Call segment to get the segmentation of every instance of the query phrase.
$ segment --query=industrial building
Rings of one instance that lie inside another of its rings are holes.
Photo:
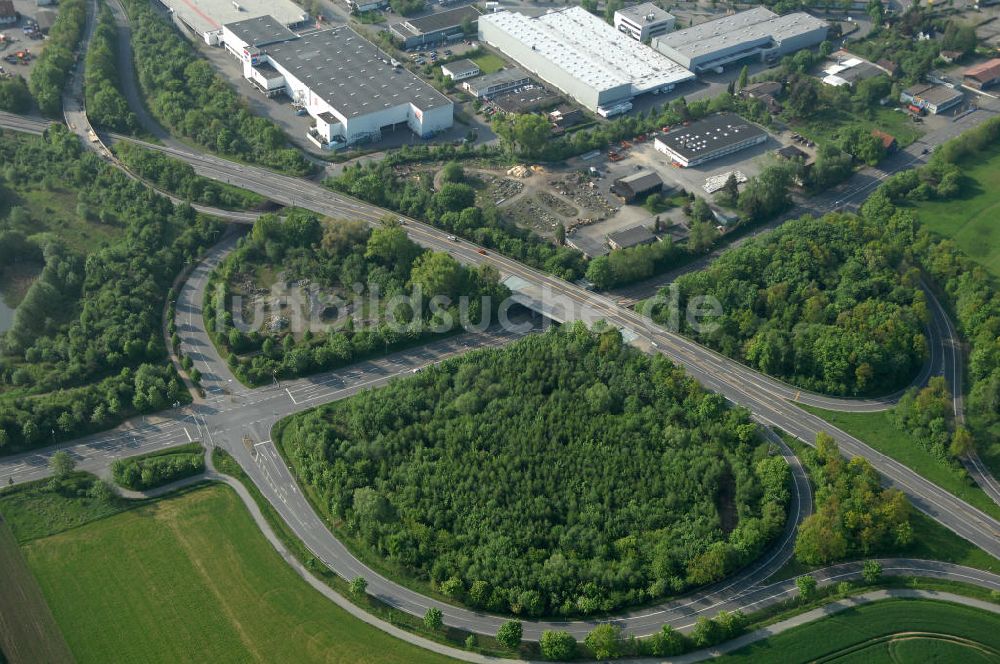
[[[670,90],[679,83],[694,79],[693,73],[614,28],[580,7],[576,6],[532,17],[509,11],[502,11],[482,16],[479,21],[479,38],[498,49],[541,79],[575,99],[585,107],[606,117],[630,109],[632,99],[638,95]]]
[[[887,71],[883,68],[843,50],[839,50],[830,55],[828,59],[823,65],[821,71],[821,79],[824,84],[836,87],[846,86],[853,87],[857,82],[883,75],[888,75]]]
[[[310,21],[310,14],[290,0],[159,0],[176,19],[210,45],[220,45],[224,25],[245,20],[269,16],[281,25],[290,28],[302,25]]]
[[[474,97],[485,99],[505,93],[531,83],[531,78],[523,70],[516,68],[510,68],[491,74],[482,76],[473,81],[464,82],[462,87]]]
[[[653,39],[652,44],[654,48],[679,64],[696,72],[714,70],[729,64],[751,58],[770,61],[802,49],[816,46],[826,39],[828,30],[826,22],[801,12],[780,16],[762,6],[694,26]]]
[[[224,47],[242,62],[244,76],[263,93],[270,96],[285,93],[316,121],[307,136],[311,141],[324,148],[338,148],[358,142],[379,140],[385,132],[406,126],[420,137],[426,138],[451,127],[453,122],[453,104],[449,99],[393,61],[373,44],[345,25],[297,36],[270,16],[225,25],[223,32]]]
[[[471,24],[474,29],[480,13],[472,4],[424,16],[405,20],[390,26],[390,33],[400,41],[404,49],[411,49],[461,39],[464,35],[466,25]]]
[[[646,227],[639,225],[608,234],[607,239],[609,247],[613,250],[621,250],[643,245],[655,244],[659,239],[649,231]]]
[[[955,89],[940,85],[921,84],[907,88],[901,92],[900,101],[915,108],[935,115],[948,110],[960,104],[964,97],[962,93]]]
[[[455,81],[459,81],[477,76],[481,74],[481,69],[476,63],[468,59],[460,59],[441,66],[442,75]]]
[[[963,80],[964,84],[976,89],[980,90],[991,87],[1000,83],[1000,58],[995,58],[970,68],[965,71]]]
[[[659,175],[649,170],[643,170],[636,173],[615,180],[611,187],[610,191],[620,197],[627,203],[642,201],[651,194],[661,192],[663,188],[663,182]]]
[[[647,2],[616,11],[614,15],[614,27],[621,32],[630,36],[634,39],[643,43],[649,43],[651,39],[668,33],[673,29],[675,22],[674,16],[651,2]]]
[[[683,167],[695,166],[739,151],[766,141],[768,137],[767,131],[733,113],[724,112],[712,115],[656,138],[654,142],[655,149],[671,158],[673,162]]]

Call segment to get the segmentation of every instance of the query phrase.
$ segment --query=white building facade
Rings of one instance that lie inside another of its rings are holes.
[[[392,61],[374,45],[346,26],[342,26],[275,41],[251,43],[250,35],[238,23],[224,26],[223,39],[226,49],[242,61],[244,77],[267,96],[284,93],[305,110],[316,122],[307,135],[310,140],[324,148],[338,148],[365,141],[378,141],[387,132],[405,127],[421,138],[429,138],[453,126],[453,103],[446,97]]]
[[[649,43],[651,39],[668,33],[673,30],[675,23],[675,17],[651,2],[647,2],[616,11],[614,15],[614,28],[642,43]]]
[[[542,80],[567,94],[592,111],[598,112],[627,103],[638,95],[672,90],[679,83],[694,79],[694,74],[666,57],[617,30],[578,6],[531,17],[507,10],[481,16],[478,25],[480,39],[496,48]]]

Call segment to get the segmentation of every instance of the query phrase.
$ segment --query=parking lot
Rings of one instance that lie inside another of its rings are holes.
[[[33,0],[14,0],[14,8],[21,14],[21,19],[16,23],[10,26],[4,26],[0,31],[4,38],[0,43],[0,65],[6,73],[22,76],[29,80],[37,58],[45,48],[46,40],[42,38],[40,33],[36,31],[25,32],[25,28],[34,24],[34,19],[40,9],[57,10],[55,5],[45,8],[39,8]],[[18,57],[18,53],[23,53],[23,57]]]

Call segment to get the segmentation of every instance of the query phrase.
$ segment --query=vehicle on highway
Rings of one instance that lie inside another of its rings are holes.
[[[488,255],[488,252],[484,249],[478,249],[477,252],[478,254],[483,255]]]
[[[453,242],[457,242],[459,241],[456,235],[449,235],[448,234],[447,239]]]

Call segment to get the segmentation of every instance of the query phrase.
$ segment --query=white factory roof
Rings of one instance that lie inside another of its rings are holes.
[[[616,30],[607,23],[578,6],[533,17],[508,11],[482,15],[478,21],[492,24],[513,38],[526,45],[557,66],[594,89],[603,90],[631,83],[632,95],[693,79],[693,73],[659,53]]]
[[[164,4],[184,23],[200,34],[220,30],[223,25],[269,15],[274,17],[282,25],[294,25],[308,19],[307,11],[290,0],[163,0]]]
[[[780,16],[764,7],[756,7],[751,9],[728,16],[713,20],[659,37],[657,43],[667,46],[692,58],[715,52],[723,48],[736,44],[751,42],[770,37],[777,42],[825,26],[826,22],[802,12],[793,13]]]
[[[673,19],[674,16],[651,2],[646,2],[640,4],[618,10],[616,14],[628,19],[634,23],[640,25],[646,22],[647,17],[652,16],[652,22],[656,23],[661,21]]]

